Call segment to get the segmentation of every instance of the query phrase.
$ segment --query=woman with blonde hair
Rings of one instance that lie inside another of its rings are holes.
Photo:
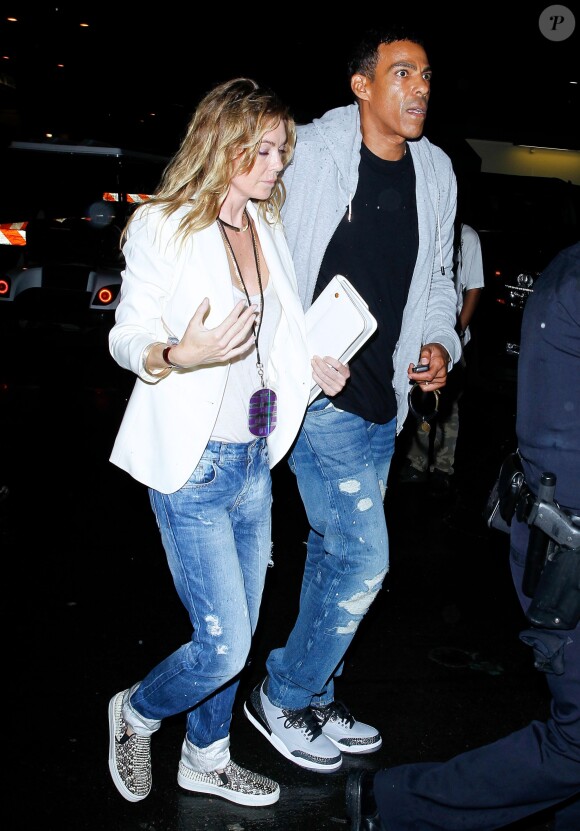
[[[176,589],[194,627],[190,641],[177,648],[140,680],[113,696],[109,706],[109,766],[114,784],[124,798],[133,802],[144,799],[152,789],[150,739],[165,717],[185,712],[187,724],[178,769],[178,784],[184,789],[224,798],[243,805],[270,805],[280,797],[278,783],[241,767],[230,758],[230,726],[235,695],[255,631],[267,567],[271,560],[271,468],[287,453],[298,431],[307,405],[312,378],[332,395],[345,383],[338,371],[329,379],[328,363],[309,356],[295,274],[279,215],[285,192],[279,176],[294,153],[295,121],[275,94],[247,78],[238,78],[216,86],[199,103],[180,147],[165,171],[155,196],[136,210],[123,233],[124,270],[121,297],[109,341],[112,358],[137,376],[111,455],[111,461],[146,486]]]

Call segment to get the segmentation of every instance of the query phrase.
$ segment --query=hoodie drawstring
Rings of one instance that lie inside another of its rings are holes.
[[[437,225],[438,233],[439,251],[441,271],[441,275],[445,275],[445,270],[443,262],[442,248],[441,237],[440,223],[439,204],[437,204]]]

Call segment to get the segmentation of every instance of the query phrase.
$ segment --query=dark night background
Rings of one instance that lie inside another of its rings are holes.
[[[565,6],[575,14],[576,29],[565,41],[549,41],[538,28],[539,15],[551,4],[532,2],[517,10],[502,4],[400,4],[382,11],[347,9],[281,8],[226,4],[167,6],[146,9],[139,4],[103,3],[15,4],[5,10],[19,19],[15,23],[0,20],[0,110],[3,138],[37,139],[47,132],[77,141],[90,140],[167,153],[176,150],[192,112],[201,96],[215,83],[244,74],[273,87],[289,103],[297,121],[307,121],[334,106],[352,102],[345,68],[351,45],[366,28],[403,17],[423,34],[434,74],[426,135],[442,144],[469,137],[579,149],[578,71],[580,3],[570,1]],[[79,22],[89,22],[89,28],[79,28]]]
[[[191,635],[189,622],[176,598],[144,487],[108,461],[133,377],[110,359],[105,331],[26,327],[15,328],[0,326],[0,484],[9,487],[9,498],[0,501],[0,547],[7,565],[12,604],[6,603],[9,683],[16,732],[8,750],[7,812],[11,829],[58,831],[326,831],[347,829],[344,796],[347,773],[408,762],[445,759],[548,716],[549,698],[544,677],[534,669],[530,652],[517,636],[525,624],[509,575],[508,536],[486,528],[481,511],[506,451],[514,449],[515,402],[513,376],[501,384],[485,351],[490,377],[466,390],[458,450],[464,473],[457,495],[434,495],[427,483],[390,486],[386,503],[391,553],[389,580],[359,628],[338,692],[360,719],[378,725],[385,739],[380,751],[367,757],[350,756],[336,775],[320,776],[291,764],[260,737],[242,713],[243,700],[263,677],[267,653],[284,642],[296,616],[305,552],[306,522],[295,482],[286,463],[275,467],[273,516],[275,568],[269,569],[260,622],[234,711],[231,737],[237,763],[279,780],[283,793],[277,805],[258,810],[181,792],[175,781],[183,730],[183,716],[169,718],[153,742],[154,787],[144,804],[129,804],[113,789],[107,765],[107,708],[108,700]],[[541,34],[537,20],[548,3],[529,2],[519,11],[488,3],[388,4],[380,13],[369,6],[296,7],[253,4],[169,4],[8,2],[0,15],[0,143],[53,137],[170,154],[176,150],[197,102],[213,84],[244,74],[274,88],[302,122],[352,100],[345,68],[350,45],[363,30],[405,10],[424,31],[434,77],[426,134],[446,149],[468,137],[579,149],[578,106],[579,2],[565,3],[576,15],[576,30],[566,41],[551,42]],[[510,223],[508,241],[520,271],[534,236],[522,209],[523,245]],[[510,831],[552,831],[549,812],[510,826]],[[0,207],[11,205],[5,167],[0,173]],[[34,173],[27,169],[22,191],[34,189]]]

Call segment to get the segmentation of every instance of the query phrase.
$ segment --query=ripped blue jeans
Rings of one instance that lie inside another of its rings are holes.
[[[210,440],[189,481],[175,493],[165,494],[149,488],[150,499],[177,592],[189,616],[193,629],[191,640],[178,648],[154,667],[131,692],[130,705],[142,719],[138,725],[130,722],[137,732],[147,735],[159,728],[162,718],[187,711],[187,739],[198,748],[204,748],[228,736],[240,671],[244,668],[257,622],[267,568],[271,558],[271,479],[266,439],[261,438],[244,445]]]
[[[396,420],[383,424],[376,424],[334,407],[324,396],[309,407],[302,427],[289,458],[290,469],[294,472],[310,526],[298,617],[285,647],[272,650],[267,660],[269,700],[276,706],[297,710],[310,706],[324,706],[334,700],[334,677],[341,671],[343,658],[362,619],[379,592],[388,569],[389,556],[384,501],[387,479],[395,445]]]

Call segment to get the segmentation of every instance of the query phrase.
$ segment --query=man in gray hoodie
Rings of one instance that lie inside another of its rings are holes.
[[[383,503],[396,434],[402,429],[408,410],[408,393],[414,381],[433,392],[445,385],[447,372],[460,357],[460,343],[455,331],[455,293],[452,268],[456,181],[449,156],[422,136],[430,93],[431,70],[420,38],[396,27],[388,32],[369,32],[348,64],[355,103],[332,110],[299,129],[294,160],[283,175],[287,191],[283,217],[305,310],[337,272],[346,276],[367,302],[378,323],[377,331],[346,367],[333,356],[323,356],[327,366],[326,389],[334,377],[338,393],[331,398],[321,395],[311,404],[289,458],[310,525],[298,618],[285,646],[272,650],[267,661],[267,678],[255,688],[244,707],[247,717],[281,754],[301,767],[326,773],[339,769],[343,753],[370,753],[383,743],[378,729],[356,720],[344,703],[335,700],[334,679],[341,672],[344,656],[360,623],[380,589],[388,569],[388,538]],[[414,364],[423,364],[424,372],[413,371]]]

